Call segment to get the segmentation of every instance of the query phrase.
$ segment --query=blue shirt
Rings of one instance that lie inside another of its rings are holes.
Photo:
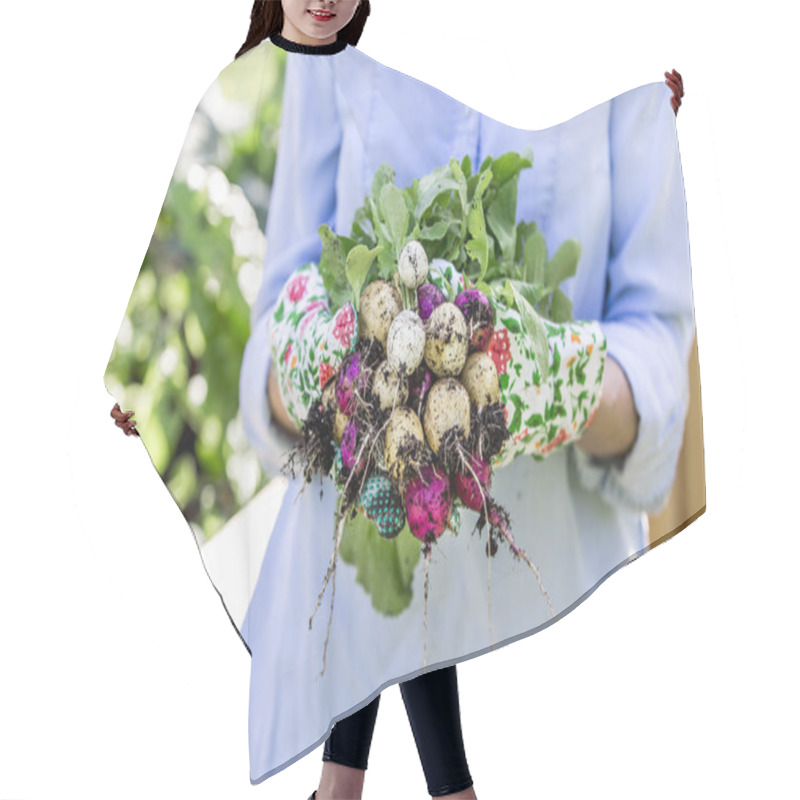
[[[600,319],[608,341],[608,354],[621,364],[630,383],[640,420],[637,441],[624,459],[599,460],[569,446],[577,481],[617,509],[615,526],[639,526],[638,511],[656,512],[666,503],[674,477],[688,404],[688,358],[695,330],[686,208],[671,91],[662,81],[638,87],[556,126],[537,131],[516,129],[480,113],[431,86],[385,66],[350,45],[338,54],[323,56],[288,53],[280,144],[266,233],[267,243],[263,281],[251,318],[252,333],[242,369],[241,408],[263,467],[272,475],[280,471],[281,455],[293,442],[272,419],[264,390],[269,358],[265,321],[283,284],[298,265],[321,256],[318,226],[325,221],[338,233],[348,236],[355,211],[369,192],[374,172],[383,161],[391,162],[401,188],[428,171],[466,153],[478,166],[486,155],[533,147],[534,167],[520,173],[517,220],[536,220],[545,236],[551,255],[566,238],[578,238],[583,250],[577,274],[561,286],[572,300],[576,319]]]
[[[476,168],[486,156],[532,147],[535,162],[519,178],[518,220],[538,222],[552,255],[565,239],[576,238],[583,248],[577,274],[561,286],[573,302],[574,318],[600,320],[608,342],[608,354],[620,363],[630,383],[640,421],[636,442],[624,458],[596,459],[570,444],[539,463],[522,456],[494,475],[494,498],[511,513],[513,533],[538,566],[553,605],[561,615],[582,601],[601,581],[647,549],[646,512],[658,512],[667,501],[675,475],[689,399],[688,360],[695,330],[686,208],[671,91],[662,81],[637,87],[556,126],[536,131],[515,128],[482,114],[429,85],[383,65],[351,46],[329,56],[288,52],[279,149],[267,223],[263,284],[252,310],[251,331],[241,370],[240,403],[246,431],[265,471],[276,476],[293,439],[272,418],[265,393],[269,366],[269,315],[282,286],[297,266],[321,256],[320,223],[346,236],[380,163],[391,162],[399,187],[466,153]],[[423,568],[416,569],[413,604],[397,618],[379,617],[353,577],[341,579],[336,591],[335,646],[328,654],[328,677],[317,681],[321,649],[317,638],[306,635],[309,608],[290,597],[316,598],[332,551],[334,487],[303,491],[301,478],[287,484],[243,628],[253,656],[250,709],[251,780],[261,780],[285,767],[325,740],[329,723],[362,707],[386,685],[421,673]],[[491,625],[487,620],[488,585],[485,540],[470,542],[475,515],[464,511],[459,537],[444,536],[437,544],[428,609],[428,665],[446,666],[534,632],[552,620],[530,572],[503,549],[492,562]]]

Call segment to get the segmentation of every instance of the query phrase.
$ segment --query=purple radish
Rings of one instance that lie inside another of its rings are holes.
[[[427,321],[434,309],[446,300],[446,298],[442,291],[433,283],[424,283],[417,288],[418,315],[423,322]]]
[[[494,331],[494,310],[489,300],[483,292],[477,289],[465,289],[458,294],[453,302],[459,307],[466,319],[470,346],[470,351],[486,351]]]
[[[409,377],[409,395],[408,404],[419,414],[423,406],[425,399],[435,377],[423,362],[413,374]]]
[[[336,379],[336,398],[340,411],[348,417],[355,412],[357,400],[356,395],[366,396],[368,372],[363,362],[361,351],[354,351],[346,356],[340,366]]]
[[[341,444],[342,465],[347,469],[359,473],[366,466],[366,458],[362,457],[358,463],[357,460],[358,450],[360,445],[356,420],[351,417],[345,426]]]
[[[406,514],[409,527],[414,536],[424,543],[434,542],[445,530],[452,511],[453,504],[450,492],[449,479],[446,473],[431,466],[424,466],[418,477],[413,478],[407,485],[405,491],[405,502]]]
[[[482,459],[476,454],[471,454],[468,459],[471,469],[475,475],[468,469],[458,470],[455,475],[455,485],[457,496],[466,507],[474,511],[479,511],[483,510],[484,499],[489,500],[489,492],[492,474],[490,464]],[[490,514],[492,506],[490,503]]]

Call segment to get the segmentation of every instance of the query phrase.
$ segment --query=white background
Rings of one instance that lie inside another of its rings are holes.
[[[463,728],[470,766],[479,798],[777,798],[797,796],[797,553],[797,338],[791,314],[797,293],[797,131],[792,33],[781,2],[569,2],[377,0],[359,46],[373,58],[440,87],[460,100],[510,124],[534,128],[557,123],[676,67],[686,82],[678,129],[688,208],[704,412],[708,511],[682,534],[612,576],[579,608],[542,633],[458,666]],[[1,409],[3,512],[0,539],[0,798],[307,798],[319,779],[322,747],[258,787],[249,784],[247,724],[250,661],[203,569],[192,535],[139,441],[113,426],[103,374],[193,111],[206,88],[232,59],[248,30],[250,2],[80,2],[5,4],[0,53],[3,71],[2,177]],[[427,798],[423,775],[398,688],[392,685],[382,696],[363,798]]]

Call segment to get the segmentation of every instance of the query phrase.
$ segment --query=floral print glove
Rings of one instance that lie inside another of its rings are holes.
[[[309,262],[298,268],[283,287],[269,319],[271,353],[278,380],[281,396],[287,412],[296,427],[300,430],[312,404],[320,398],[322,389],[328,380],[335,375],[344,357],[353,349],[358,335],[357,318],[353,305],[348,302],[333,315],[330,310],[328,296],[317,263]]]
[[[490,297],[495,313],[495,327],[487,349],[497,368],[506,423],[511,435],[492,462],[494,468],[506,466],[518,456],[529,455],[540,461],[556,450],[580,437],[591,422],[599,405],[607,347],[606,339],[598,321],[571,321],[558,324],[542,318],[547,335],[549,355],[549,374],[541,376],[530,337],[525,329],[519,312]],[[466,286],[465,278],[447,261],[435,258],[431,263],[429,280],[452,297]]]

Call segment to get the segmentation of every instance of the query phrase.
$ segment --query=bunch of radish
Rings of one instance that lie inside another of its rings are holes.
[[[549,604],[536,568],[511,535],[508,513],[491,497],[492,460],[509,436],[496,366],[487,350],[494,331],[495,312],[486,294],[475,288],[463,288],[451,302],[437,285],[429,280],[429,262],[422,244],[412,239],[399,254],[395,281],[376,279],[364,286],[358,301],[358,341],[323,388],[321,399],[311,410],[303,428],[304,438],[293,454],[303,462],[307,481],[315,473],[333,473],[340,492],[338,548],[346,516],[360,512],[374,521],[382,538],[396,538],[406,524],[421,544],[425,558],[425,624],[427,629],[428,569],[432,546],[449,527],[452,531],[459,504],[478,513],[477,532],[488,526],[487,556],[495,556],[500,536],[508,542],[513,553],[531,567]],[[319,600],[335,566],[335,552]]]

